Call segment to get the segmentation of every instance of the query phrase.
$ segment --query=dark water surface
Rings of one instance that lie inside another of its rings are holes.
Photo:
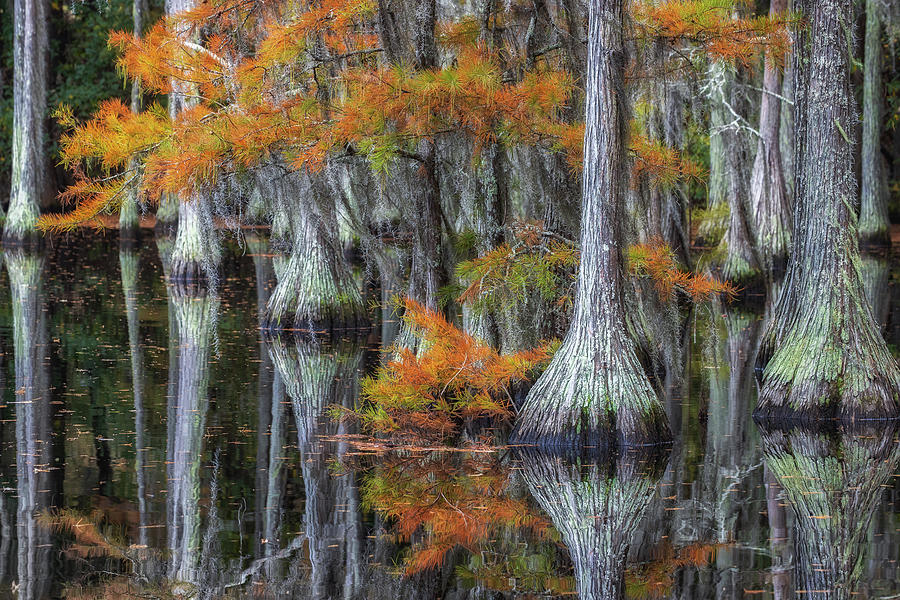
[[[895,431],[886,424],[826,435],[800,431],[761,433],[750,419],[756,392],[752,364],[764,317],[746,309],[700,307],[684,323],[681,382],[670,376],[664,399],[678,441],[671,451],[630,453],[617,457],[556,458],[525,450],[449,452],[407,450],[373,456],[353,443],[354,425],[329,419],[328,405],[354,406],[361,378],[381,360],[374,338],[329,343],[265,342],[257,332],[258,312],[274,280],[272,259],[253,246],[230,253],[216,295],[165,287],[163,269],[166,247],[148,239],[136,250],[120,250],[114,238],[73,236],[38,256],[7,251],[0,281],[0,371],[4,393],[0,411],[0,597],[145,598],[213,598],[472,599],[573,597],[579,588],[584,598],[725,598],[898,598],[900,593],[900,448]],[[900,341],[900,305],[887,261],[864,260],[863,273],[892,348]]]

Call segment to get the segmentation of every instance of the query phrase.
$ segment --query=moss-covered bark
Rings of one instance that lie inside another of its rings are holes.
[[[855,597],[855,589],[862,575],[867,546],[867,535],[870,521],[881,496],[882,485],[889,480],[900,462],[900,447],[896,442],[896,424],[888,426],[846,429],[832,434],[807,429],[763,430],[762,441],[766,465],[776,477],[795,514],[795,590],[804,597],[820,600],[843,600]]]
[[[573,317],[568,333],[550,364],[531,390],[517,419],[513,438],[546,446],[565,446],[586,443],[614,443],[617,438],[625,444],[667,441],[670,437],[666,415],[637,358],[633,342],[626,333],[622,293],[621,219],[625,189],[625,136],[626,108],[622,105],[626,96],[623,86],[624,66],[624,6],[620,0],[592,0],[589,22],[589,55],[586,82],[587,105],[584,156],[581,252]]]
[[[49,3],[45,0],[16,0],[12,3],[14,24],[13,41],[13,57],[14,61],[11,185],[8,210],[2,236],[5,243],[18,243],[35,237],[40,202],[47,190],[47,175],[49,167],[45,148],[47,97]]]
[[[887,246],[891,245],[887,204],[888,200],[888,191],[885,186],[884,164],[881,152],[881,135],[883,127],[883,110],[884,95],[882,81],[882,14],[884,10],[882,0],[866,0],[865,5],[864,77],[862,107],[862,130],[861,185],[859,227],[859,241],[862,246]]]
[[[625,600],[625,566],[631,539],[652,497],[668,456],[666,452],[627,452],[619,457],[594,455],[568,458],[531,451],[519,453],[522,477],[541,509],[549,515],[571,556],[578,595],[583,600]]]
[[[719,59],[711,64],[708,84],[711,105],[711,125],[715,127],[711,132],[711,164],[710,181],[718,188],[716,194],[724,192],[729,215],[724,234],[717,250],[718,268],[722,277],[739,287],[753,291],[763,287],[762,262],[757,250],[752,212],[747,193],[749,186],[742,167],[748,162],[746,143],[739,121],[743,120],[740,99],[737,89],[736,72]],[[712,137],[718,137],[722,146],[715,149],[723,155],[713,157]],[[711,195],[710,207],[716,207]],[[713,173],[714,169],[722,169],[721,173]]]
[[[169,276],[170,281],[179,283],[194,282],[203,280],[214,281],[216,272],[221,261],[221,252],[219,234],[216,228],[207,199],[198,194],[192,198],[179,198],[178,223]]]
[[[809,24],[808,49],[798,46],[799,61],[795,65],[798,132],[802,137],[796,162],[798,169],[794,248],[785,290],[769,329],[761,363],[765,366],[757,413],[760,418],[784,419],[800,413],[806,419],[838,417],[844,419],[900,416],[900,373],[877,327],[862,285],[853,206],[856,195],[856,182],[853,167],[854,145],[848,134],[856,117],[849,79],[850,58],[846,32],[853,33],[853,9],[851,0],[824,0],[802,4],[804,18]]]
[[[323,181],[305,174],[289,173],[270,181],[263,190],[270,194],[281,216],[276,218],[290,235],[290,254],[280,267],[276,264],[278,282],[269,300],[265,319],[267,328],[274,330],[291,330],[311,332],[362,327],[367,323],[359,285],[352,277],[336,238],[337,223],[333,199]]]

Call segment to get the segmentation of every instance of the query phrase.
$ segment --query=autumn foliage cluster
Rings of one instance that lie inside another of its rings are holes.
[[[120,51],[119,68],[126,77],[137,80],[147,92],[182,95],[186,109],[176,116],[157,106],[133,115],[120,101],[103,102],[92,120],[76,124],[64,107],[59,113],[61,124],[69,130],[61,139],[62,155],[78,178],[63,197],[77,205],[69,214],[43,217],[41,227],[60,230],[89,221],[100,212],[116,210],[127,193],[137,189],[147,202],[158,202],[163,194],[189,194],[193,189],[262,164],[272,156],[283,157],[296,168],[318,169],[334,154],[350,150],[368,156],[376,170],[385,169],[393,157],[414,155],[418,140],[463,132],[475,142],[476,149],[488,143],[542,145],[565,152],[573,168],[580,168],[583,125],[562,114],[577,92],[575,78],[558,55],[551,52],[529,62],[515,46],[485,41],[477,19],[438,23],[438,41],[453,57],[440,68],[418,69],[406,63],[385,61],[376,31],[378,5],[371,0],[318,0],[302,7],[276,0],[212,0],[161,21],[139,40],[129,32],[113,32],[109,43]],[[788,46],[782,19],[734,19],[727,2],[672,0],[636,3],[633,11],[637,32],[647,40],[662,39],[673,45],[693,43],[718,56],[744,59],[762,50],[782,56]],[[675,149],[662,147],[655,141],[637,137],[631,142],[637,170],[660,175],[663,180],[700,175],[690,163],[683,162]],[[504,26],[500,13],[493,27]]]
[[[657,239],[647,243],[634,245],[628,249],[627,258],[630,272],[637,276],[646,276],[651,279],[662,300],[670,300],[676,291],[681,292],[694,301],[704,301],[720,296],[730,299],[734,298],[737,292],[736,288],[726,281],[722,281],[712,275],[693,273],[679,268],[672,249],[662,240]]]
[[[363,382],[362,395],[365,402],[359,413],[362,422],[376,432],[409,435],[422,439],[441,439],[457,434],[459,425],[466,419],[485,417],[504,419],[512,416],[511,384],[528,379],[532,371],[550,360],[550,345],[512,354],[502,355],[494,349],[458,328],[437,312],[426,308],[411,299],[405,299],[404,320],[419,339],[423,350],[417,353],[407,348],[398,348],[397,357]]]

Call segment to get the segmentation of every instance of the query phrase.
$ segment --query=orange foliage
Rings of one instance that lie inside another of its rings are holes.
[[[530,371],[549,361],[549,347],[544,346],[510,355],[500,355],[497,351],[451,324],[443,316],[410,299],[405,299],[404,319],[419,338],[422,349],[418,355],[408,349],[398,349],[399,357],[380,369],[375,376],[364,380],[361,393],[368,404],[358,416],[375,431],[441,438],[454,433],[459,420],[477,417],[507,418],[511,416],[510,384],[527,378]]]
[[[483,550],[502,528],[526,529],[534,535],[544,536],[549,528],[548,519],[535,513],[526,500],[508,497],[505,493],[510,469],[493,453],[438,455],[416,457],[384,456],[363,485],[362,499],[365,504],[394,520],[393,527],[403,540],[409,540],[414,533],[423,532],[422,540],[414,544],[405,562],[405,573],[410,574],[441,566],[448,551],[460,546],[474,553]]]
[[[685,43],[702,47],[711,57],[731,61],[737,61],[749,66],[752,59],[764,53],[777,64],[782,64],[790,48],[788,28],[797,21],[791,14],[745,18],[735,16],[735,8],[739,1],[705,0],[672,0],[654,1],[642,0],[633,4],[632,13],[639,32],[649,38],[662,39],[672,44]]]
[[[652,140],[645,136],[638,134],[632,134],[630,141],[630,146],[635,158],[632,170],[633,182],[644,176],[659,185],[670,186],[680,181],[690,181],[699,182],[705,179],[706,173],[702,167],[672,148],[667,146],[659,140]]]
[[[711,275],[690,273],[682,270],[678,267],[673,253],[669,246],[659,238],[648,243],[632,246],[628,251],[628,260],[630,271],[636,275],[647,275],[652,279],[662,300],[670,299],[677,288],[696,301],[706,300],[718,295],[723,295],[730,299],[736,295],[737,291],[730,283],[720,281]]]

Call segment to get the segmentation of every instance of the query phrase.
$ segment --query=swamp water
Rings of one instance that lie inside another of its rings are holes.
[[[551,457],[529,450],[403,451],[373,456],[354,439],[355,425],[329,419],[328,405],[354,406],[361,377],[381,360],[375,338],[325,344],[260,339],[257,317],[274,280],[271,257],[237,249],[226,258],[216,295],[164,286],[165,247],[148,238],[135,250],[119,250],[116,239],[74,236],[37,256],[7,250],[0,280],[0,373],[3,389],[0,417],[0,598],[217,598],[472,599],[573,597],[579,589],[583,598],[898,598],[900,593],[900,449],[895,428],[883,425],[825,435],[806,431],[760,432],[750,418],[757,392],[751,365],[763,327],[762,316],[736,307],[698,307],[683,325],[682,378],[666,387],[664,400],[677,441],[671,451],[629,453],[616,457]],[[887,261],[864,260],[865,278],[891,347],[900,343],[900,297]]]

